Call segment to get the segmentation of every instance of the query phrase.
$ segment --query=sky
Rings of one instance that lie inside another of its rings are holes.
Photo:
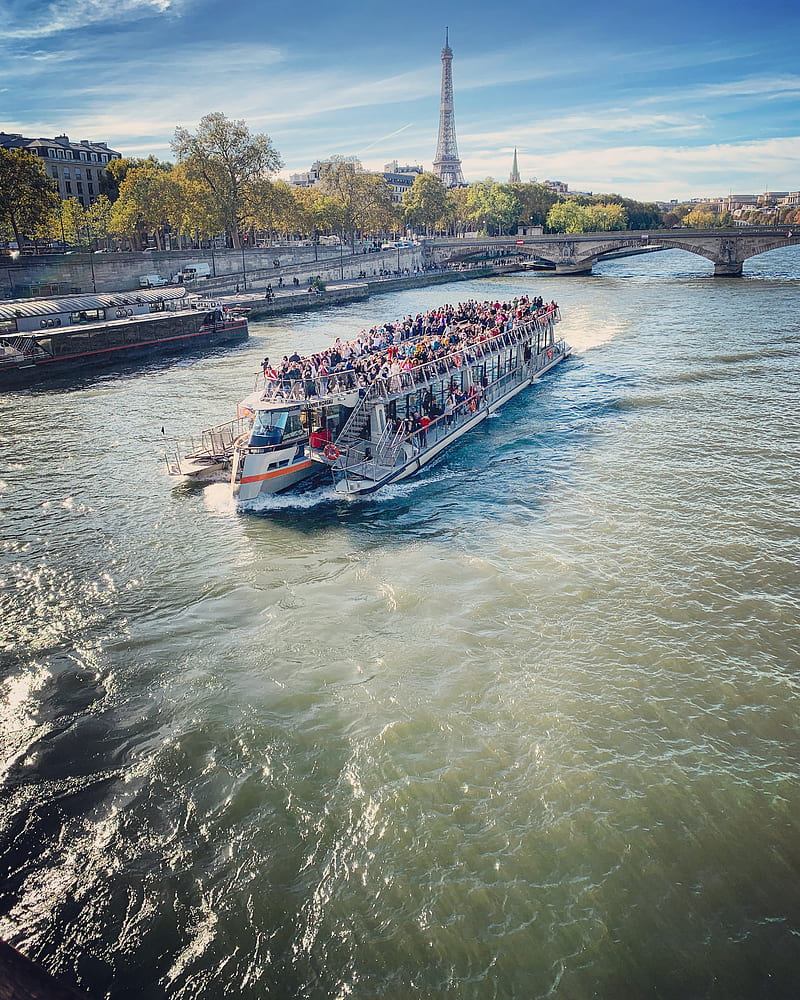
[[[508,179],[516,147],[522,180],[562,180],[574,191],[616,193],[646,201],[800,190],[800,70],[796,56],[800,34],[800,4],[783,0],[648,3],[619,0],[532,5],[528,0],[401,0],[365,3],[331,0],[0,0],[0,130],[37,138],[66,134],[73,140],[104,141],[124,155],[171,159],[170,143],[177,125],[193,131],[205,114],[216,110],[270,136],[284,162],[284,178],[334,154],[357,156],[368,170],[394,160],[431,169],[437,142],[442,49],[447,25],[452,50],[456,133],[465,180]]]

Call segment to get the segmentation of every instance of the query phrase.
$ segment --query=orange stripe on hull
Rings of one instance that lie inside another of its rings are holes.
[[[265,481],[273,478],[282,476],[309,468],[314,464],[310,459],[299,464],[275,470],[259,475],[246,477],[242,477],[241,482],[243,484]]]

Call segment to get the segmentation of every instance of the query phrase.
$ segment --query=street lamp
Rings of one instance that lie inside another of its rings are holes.
[[[242,260],[243,286],[245,291],[247,290],[247,284],[245,262],[245,253],[244,242],[241,246]]]
[[[343,261],[343,246],[344,246],[341,236],[340,238],[340,271],[341,281],[344,282]]]
[[[11,260],[15,263],[19,259],[20,255],[19,249],[11,251]],[[12,273],[10,268],[8,274],[10,288],[13,298],[14,294],[14,287]]]

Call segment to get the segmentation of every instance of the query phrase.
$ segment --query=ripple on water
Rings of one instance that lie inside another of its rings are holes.
[[[378,320],[440,302],[442,289],[403,293],[333,312],[257,324],[243,349],[0,401],[8,461],[3,471],[2,742],[7,794],[0,806],[0,933],[96,996],[212,999],[226,991],[241,996],[661,997],[794,995],[798,952],[797,634],[798,491],[796,270],[784,260],[740,283],[713,281],[704,262],[669,252],[603,265],[591,280],[525,276],[452,287],[452,297],[514,294],[523,282],[564,305],[564,332],[579,354],[413,480],[376,497],[347,503],[326,488],[269,500],[243,516],[219,490],[170,490],[163,468],[163,441],[228,418],[264,355],[315,347]],[[24,418],[19,398],[46,404],[62,435],[57,460],[44,466],[52,429]]]

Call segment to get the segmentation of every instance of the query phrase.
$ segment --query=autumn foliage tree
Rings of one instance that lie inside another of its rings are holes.
[[[38,157],[24,149],[7,150],[0,148],[0,229],[6,236],[11,235],[20,248],[27,237],[37,237],[46,231],[58,206],[58,197],[53,181],[48,176],[43,163]]]
[[[281,167],[282,161],[269,136],[262,134],[252,134],[244,121],[231,121],[221,112],[213,112],[202,118],[194,134],[181,127],[176,128],[172,148],[186,172],[187,177],[200,183],[210,194],[223,226],[234,247],[240,247],[240,231],[247,226],[247,220],[251,213],[254,195],[258,184],[272,175]]]

